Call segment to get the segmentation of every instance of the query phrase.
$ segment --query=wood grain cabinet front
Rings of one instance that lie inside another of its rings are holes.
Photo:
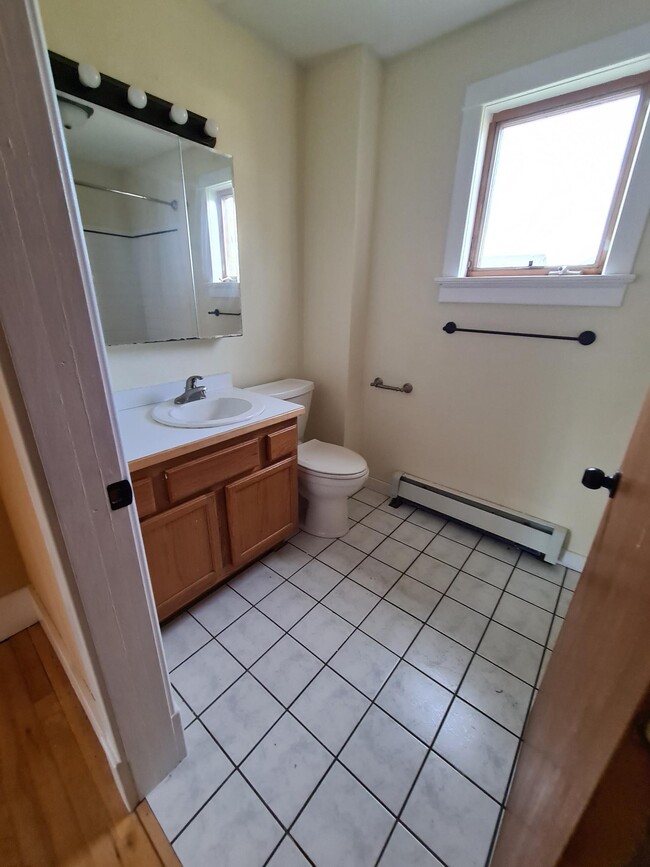
[[[161,620],[167,619],[237,571],[289,537],[297,527],[298,498],[297,487],[297,428],[295,420],[264,426],[223,442],[197,448],[139,468],[132,481],[158,614]]]
[[[216,583],[223,569],[223,563],[219,538],[219,525],[215,494],[211,492],[143,521],[141,528],[158,615],[162,619],[170,615]]]

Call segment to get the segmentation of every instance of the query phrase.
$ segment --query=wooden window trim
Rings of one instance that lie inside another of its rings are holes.
[[[579,270],[582,275],[601,275],[611,243],[650,104],[650,71],[642,73],[495,113],[490,122],[486,142],[485,151],[466,273],[466,277],[499,276],[545,276],[565,265],[569,270]],[[568,263],[554,264],[547,267],[513,268],[475,268],[484,230],[484,223],[492,180],[499,134],[503,127],[532,118],[559,113],[562,109],[592,103],[596,104],[626,93],[639,92],[640,98],[630,134],[595,262],[587,267]]]

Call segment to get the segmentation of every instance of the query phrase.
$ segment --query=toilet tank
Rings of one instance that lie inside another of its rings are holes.
[[[305,406],[305,413],[297,419],[299,441],[303,440],[309,413],[314,386],[313,382],[305,380],[292,378],[275,381],[254,386],[249,389],[270,396]]]

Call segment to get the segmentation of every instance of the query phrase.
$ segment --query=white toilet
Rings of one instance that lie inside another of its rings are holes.
[[[308,417],[314,386],[314,382],[298,379],[284,379],[256,386],[249,389],[277,398],[300,404],[305,407],[305,412],[298,420],[298,474],[301,503],[300,527],[309,533],[321,537],[333,538],[344,535],[348,529],[347,499],[362,488],[369,475],[368,466],[362,457],[349,449],[314,439],[307,442],[302,442]]]

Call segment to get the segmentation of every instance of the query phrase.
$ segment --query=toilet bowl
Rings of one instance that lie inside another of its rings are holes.
[[[363,487],[369,475],[368,465],[361,456],[349,449],[314,439],[307,442],[302,442],[310,407],[314,386],[313,382],[297,379],[286,379],[255,386],[250,389],[281,399],[300,404],[305,407],[305,413],[298,418],[298,480],[300,503],[300,528],[311,534],[322,537],[333,538],[344,535],[348,529],[347,499]]]

